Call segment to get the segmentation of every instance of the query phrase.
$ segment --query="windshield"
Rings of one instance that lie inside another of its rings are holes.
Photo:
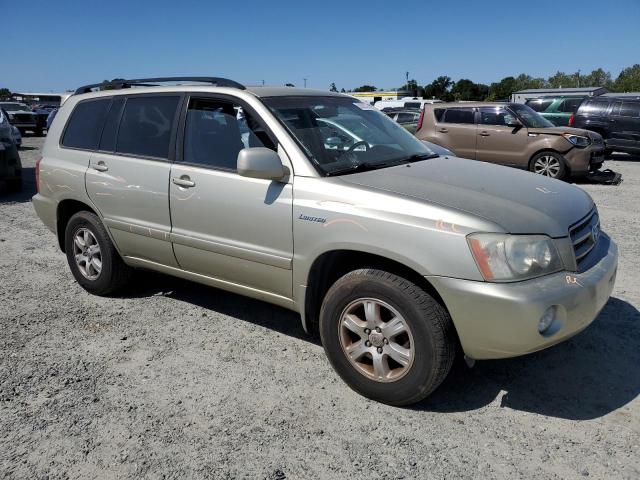
[[[0,103],[0,107],[9,112],[18,111],[22,111],[24,110],[29,111],[29,109],[26,104],[14,103]]]
[[[365,169],[380,168],[410,161],[416,161],[437,155],[403,128],[374,107],[351,98],[339,97],[310,97],[272,97],[262,99],[265,103],[298,141],[308,156],[322,173],[326,175],[342,174]]]
[[[555,127],[555,125],[535,111],[530,107],[526,105],[520,104],[510,104],[509,107],[518,115],[525,125],[526,127],[535,128],[544,128]]]

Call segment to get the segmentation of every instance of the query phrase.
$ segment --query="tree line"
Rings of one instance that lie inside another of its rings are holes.
[[[601,68],[596,69],[588,74],[583,74],[579,71],[573,73],[557,72],[548,78],[536,77],[523,73],[515,77],[509,76],[488,85],[474,82],[465,78],[454,81],[448,76],[440,76],[428,84],[421,87],[415,79],[410,80],[398,89],[410,91],[415,96],[429,99],[434,98],[446,101],[460,101],[507,100],[513,92],[527,89],[585,87],[604,87],[613,92],[640,92],[640,63],[622,70],[617,78],[613,79],[611,73]],[[355,92],[367,92],[384,91],[372,85],[364,85],[351,90]],[[337,91],[335,83],[331,83],[331,91]]]

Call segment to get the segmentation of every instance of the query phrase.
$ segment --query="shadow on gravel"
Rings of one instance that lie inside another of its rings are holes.
[[[294,338],[303,340],[320,346],[319,340],[312,336],[305,333],[302,327],[300,316],[292,311],[271,304],[204,285],[150,271],[142,271],[137,273],[144,281],[133,281],[131,288],[127,290],[125,298],[137,298],[155,296],[163,296],[202,307],[208,310],[258,325]]]
[[[546,350],[525,356],[511,359],[477,362],[475,368],[469,369],[459,362],[440,388],[424,401],[412,408],[419,410],[438,412],[458,412],[474,410],[488,405],[501,395],[500,406],[516,410],[572,420],[585,420],[599,418],[629,403],[640,394],[640,353],[638,346],[640,339],[640,312],[631,304],[616,298],[611,298],[595,322],[587,329],[572,339]]]
[[[23,178],[23,187],[21,191],[16,193],[8,193],[3,182],[0,182],[0,204],[30,202],[32,196],[36,194],[35,173],[35,169],[31,167],[29,168],[23,168],[22,172]]]

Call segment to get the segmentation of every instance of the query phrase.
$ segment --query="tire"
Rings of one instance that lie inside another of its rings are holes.
[[[533,156],[530,162],[529,169],[534,173],[557,179],[564,179],[567,174],[566,162],[563,156],[557,152],[549,151],[544,151]]]
[[[125,286],[131,275],[132,269],[123,262],[100,220],[95,214],[87,211],[80,211],[72,216],[65,227],[65,250],[70,269],[76,280],[84,289],[93,294],[104,296],[114,293]],[[84,255],[82,247],[74,241],[79,234],[84,238],[86,247]],[[80,264],[76,260],[76,253],[84,257]],[[94,247],[95,243],[99,247],[98,252]],[[99,258],[100,268],[97,268]],[[86,261],[90,258],[91,262]]]
[[[605,147],[604,152],[605,157],[609,157],[613,154],[614,150],[611,148],[606,148]]]
[[[344,275],[329,289],[322,303],[319,326],[322,343],[330,363],[345,382],[355,391],[368,398],[391,405],[400,406],[407,405],[420,401],[434,391],[442,382],[450,371],[454,359],[457,344],[455,331],[450,317],[445,308],[423,290],[408,280],[384,271],[372,269],[359,269]],[[372,330],[369,334],[361,328],[363,324],[369,326],[376,324],[381,326],[380,333]],[[371,318],[375,319],[379,310],[378,322],[370,323],[365,312],[365,304],[370,306]],[[344,322],[345,318],[357,318],[357,322]],[[374,365],[374,354],[377,359],[378,370]],[[350,358],[346,351],[356,352]],[[355,323],[359,333],[354,333]],[[403,325],[404,331],[398,326],[399,322]],[[399,357],[405,364],[397,362]],[[404,352],[401,357],[396,352]]]

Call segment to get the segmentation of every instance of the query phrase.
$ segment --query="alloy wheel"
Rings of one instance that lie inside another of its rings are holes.
[[[370,298],[361,298],[350,303],[341,314],[339,325],[339,337],[341,346],[348,360],[357,371],[372,380],[380,382],[390,382],[398,380],[408,373],[413,363],[415,352],[413,338],[408,324],[401,314],[391,306],[381,300]]]
[[[74,257],[80,273],[86,278],[90,280],[95,280],[99,277],[102,270],[102,257],[99,243],[93,233],[88,228],[79,228],[74,235]]]
[[[534,172],[538,174],[555,178],[558,176],[561,170],[561,165],[559,160],[555,157],[551,155],[544,155],[535,160],[534,166]]]

